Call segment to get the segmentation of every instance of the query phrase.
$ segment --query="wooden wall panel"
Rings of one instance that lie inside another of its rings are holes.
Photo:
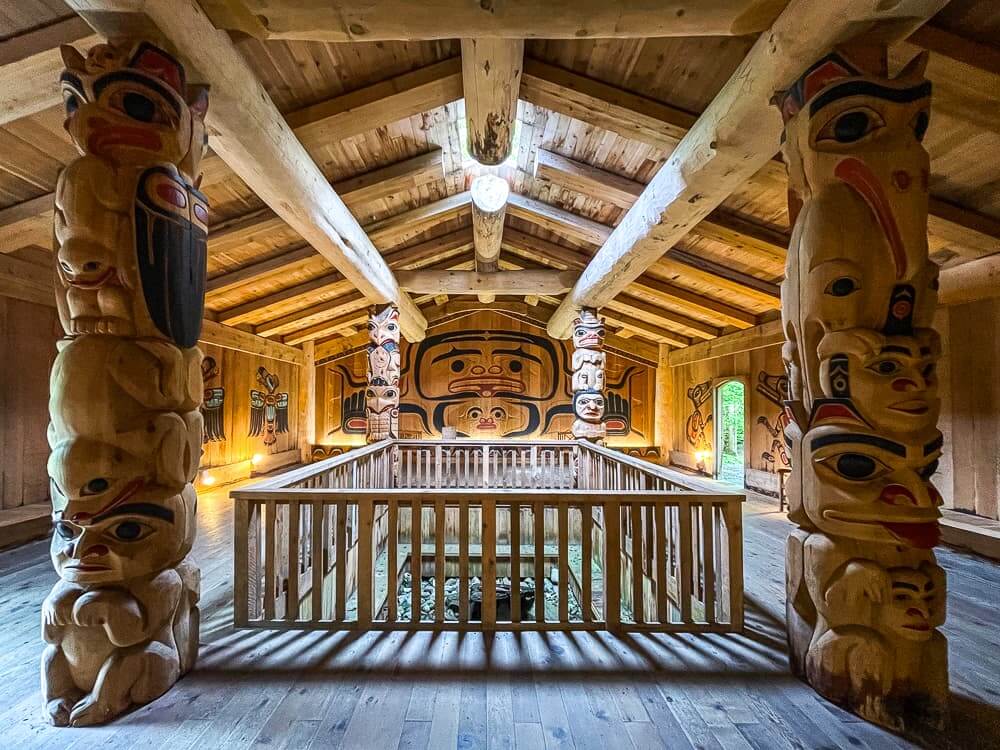
[[[49,452],[46,436],[48,421],[48,393],[49,373],[56,354],[55,345],[61,331],[54,308],[0,296],[0,349],[4,361],[0,371],[0,468],[2,472],[2,489],[0,493],[0,508],[5,509],[46,501],[49,497],[46,464]]]
[[[419,344],[402,343],[401,411],[400,430],[404,437],[438,437],[444,425],[454,425],[460,434],[481,439],[558,438],[568,436],[572,419],[570,380],[571,343],[547,338],[543,329],[494,313],[480,312],[436,328]],[[653,410],[655,370],[609,353],[607,360],[608,444],[614,446],[653,446]],[[317,375],[317,396],[321,430],[316,439],[325,445],[345,445],[363,442],[365,428],[364,413],[365,355],[361,353],[323,365]]]
[[[695,453],[701,451],[713,452],[705,462],[707,472],[714,473],[714,415],[715,389],[727,380],[740,379],[746,387],[745,466],[752,471],[747,486],[776,493],[777,480],[766,476],[753,476],[758,471],[773,476],[776,470],[788,466],[781,433],[783,428],[781,402],[787,387],[779,346],[775,345],[733,355],[704,360],[671,368],[672,392],[670,408],[671,432],[671,458],[676,463],[692,467],[696,464]]]
[[[256,454],[266,455],[299,448],[299,367],[285,362],[211,345],[201,345],[203,355],[214,359],[219,374],[204,381],[206,389],[219,388],[224,389],[221,423],[225,438],[210,440],[205,443],[201,464],[203,468],[221,466],[249,460]],[[251,435],[251,390],[267,395],[270,391],[269,385],[273,387],[273,396],[287,395],[287,430],[282,431],[280,414],[276,414],[274,440],[270,445],[265,444],[266,418],[264,424],[264,434]],[[277,379],[263,385],[257,380],[260,367]]]

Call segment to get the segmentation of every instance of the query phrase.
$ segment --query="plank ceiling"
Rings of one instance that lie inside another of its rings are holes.
[[[468,200],[463,194],[480,168],[465,156],[458,41],[343,43],[260,41],[237,34],[237,46],[328,179],[393,267],[469,268],[473,258]],[[779,302],[773,291],[783,272],[783,243],[787,242],[786,185],[780,165],[773,163],[724,202],[717,221],[701,225],[605,311],[613,328],[645,342],[682,346],[775,317]],[[211,201],[208,311],[220,322],[294,345],[313,338],[321,344],[358,333],[366,301],[277,217],[218,158],[207,159],[205,190]],[[606,129],[585,108],[568,117],[561,99],[544,106],[522,85],[514,156],[501,169],[516,196],[508,210],[502,268],[580,268],[627,211],[628,202],[533,175],[540,150],[608,171],[642,187],[669,156],[670,139],[639,139]],[[984,70],[935,51],[929,71],[935,87],[932,121],[926,144],[932,158],[932,195],[976,233],[931,222],[931,248],[936,260],[949,266],[1000,250],[1000,70]],[[753,37],[527,41],[526,72],[589,88],[595,81],[627,97],[695,117],[706,107],[754,43]],[[26,210],[31,201],[52,192],[59,169],[76,156],[62,127],[62,109],[54,106],[0,127],[0,251],[37,261],[37,247],[49,248],[51,212]],[[954,0],[931,24],[950,34],[987,44],[1000,38],[1000,5]],[[366,115],[361,124],[342,114],[366,100],[365,88],[388,81],[382,93],[390,98],[414,85],[406,76],[423,76],[429,93],[410,99],[430,106],[393,120]],[[72,16],[59,0],[24,0],[0,5],[0,46],[32,29]],[[359,191],[350,179],[426,155],[412,165],[418,177],[394,180],[392,190]],[[892,49],[891,64],[899,66],[920,49],[909,41]],[[558,298],[527,306],[533,316],[545,319]],[[495,305],[525,308],[520,299],[499,297]],[[416,299],[429,313],[446,300]]]

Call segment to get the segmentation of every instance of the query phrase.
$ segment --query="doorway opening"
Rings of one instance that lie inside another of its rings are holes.
[[[716,467],[716,477],[720,480],[743,488],[745,477],[745,385],[736,379],[721,384],[716,390],[716,410],[715,449],[717,458]]]

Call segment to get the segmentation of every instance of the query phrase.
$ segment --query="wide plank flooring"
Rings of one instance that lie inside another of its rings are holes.
[[[232,626],[232,512],[224,490],[202,494],[197,555],[203,570],[203,623],[201,656],[197,668],[162,698],[103,728],[53,729],[40,718],[38,682],[40,604],[55,579],[44,541],[0,554],[0,749],[68,748],[330,748],[438,750],[444,748],[579,749],[784,749],[1000,748],[1000,566],[948,549],[939,555],[949,575],[949,635],[954,725],[949,736],[906,740],[875,728],[823,701],[786,671],[784,637],[783,541],[790,526],[772,505],[748,501],[745,509],[747,620],[745,635],[665,635],[617,637],[606,634],[546,634],[372,633],[360,635],[299,632],[235,631]]]

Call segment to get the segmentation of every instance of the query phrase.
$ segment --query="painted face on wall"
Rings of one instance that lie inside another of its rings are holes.
[[[573,340],[574,348],[579,349],[583,348],[596,349],[602,348],[605,336],[605,325],[592,309],[583,307],[578,318],[574,321],[573,330]]]
[[[928,549],[938,543],[941,498],[929,479],[937,469],[942,444],[941,433],[932,428],[907,445],[885,437],[858,422],[853,424],[827,424],[811,428],[802,438],[802,493],[804,510],[809,519],[819,530],[835,536]]]
[[[600,392],[584,391],[574,393],[574,411],[577,417],[584,421],[592,423],[600,423],[604,417],[606,404],[604,396]]]
[[[461,331],[426,338],[419,346],[415,384],[419,397],[428,400],[455,400],[471,398],[522,398],[539,401],[552,398],[556,389],[556,378],[561,370],[556,350],[551,342],[541,337],[518,332],[488,333]],[[528,395],[528,378],[539,383],[531,388],[538,396]]]
[[[457,404],[445,411],[445,418],[447,423],[455,426],[459,432],[469,436],[486,438],[503,437],[512,432],[524,429],[528,421],[528,416],[524,407],[515,402],[483,399],[485,400]]]
[[[926,431],[936,425],[940,408],[937,390],[936,362],[940,354],[940,336],[932,329],[920,329],[915,336],[888,337],[870,330],[856,329],[831,334],[825,337],[819,350],[821,382],[828,397],[850,399],[855,409],[876,429],[895,434],[907,434]]]
[[[195,511],[197,499],[193,486],[188,485],[178,494],[154,485],[145,485],[139,480],[112,487],[104,487],[98,479],[66,496],[60,491],[53,492],[53,520],[55,528],[50,547],[52,561],[61,579],[82,584],[120,583],[151,574],[177,564],[190,550],[195,536]]]

